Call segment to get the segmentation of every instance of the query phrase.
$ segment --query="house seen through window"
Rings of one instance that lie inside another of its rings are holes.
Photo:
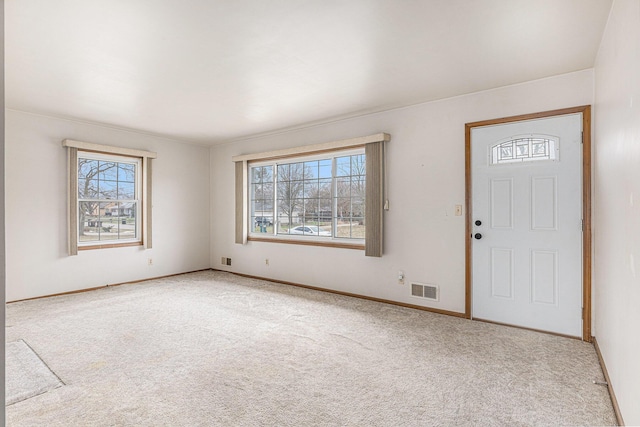
[[[78,245],[89,245],[97,243],[110,242],[118,243],[140,241],[140,211],[141,207],[140,198],[140,159],[113,155],[78,152]]]
[[[276,161],[257,162],[249,164],[250,235],[259,236],[291,237],[310,238],[315,240],[350,239],[365,239],[365,194],[366,184],[365,155],[363,149],[321,155],[287,159]]]

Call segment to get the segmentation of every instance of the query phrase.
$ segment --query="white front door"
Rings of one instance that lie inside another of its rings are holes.
[[[516,122],[471,128],[471,190],[472,272],[472,317],[578,337],[582,335],[582,116],[580,113]]]

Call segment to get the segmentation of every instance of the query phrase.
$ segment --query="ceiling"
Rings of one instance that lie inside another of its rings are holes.
[[[6,108],[103,124],[208,145],[286,129],[469,93],[589,68],[593,66],[612,0],[156,0],[5,0],[5,42]]]

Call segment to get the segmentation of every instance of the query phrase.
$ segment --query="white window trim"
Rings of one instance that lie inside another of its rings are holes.
[[[118,163],[127,163],[136,165],[135,182],[135,198],[132,200],[126,200],[125,202],[136,202],[136,224],[135,237],[130,239],[105,240],[89,241],[81,241],[78,238],[78,249],[85,247],[102,246],[142,242],[142,207],[143,203],[142,196],[142,158],[136,157],[126,156],[85,151],[80,150],[78,153],[76,167],[79,171],[80,159],[103,160],[112,161]],[[103,203],[112,202],[117,203],[123,201],[118,199],[93,199],[98,203]],[[80,220],[80,209],[76,212],[78,224]],[[78,196],[78,203],[82,202]]]
[[[273,216],[274,232],[270,234],[253,232],[251,209],[249,205],[249,213],[246,217],[248,233],[248,240],[264,239],[273,240],[279,240],[299,242],[315,242],[319,244],[336,245],[344,245],[356,247],[364,249],[365,245],[365,238],[352,238],[336,237],[332,225],[333,235],[330,237],[324,237],[309,235],[283,234],[277,233],[278,222],[277,207],[277,183],[274,179],[274,211]],[[299,155],[269,160],[260,160],[248,162],[248,174],[252,167],[268,166],[274,165],[274,175],[277,175],[276,169],[278,165],[284,165],[288,164],[331,159],[333,164],[335,158],[356,155],[365,155],[365,146],[355,148],[348,148],[325,151],[324,154],[314,153],[307,155]],[[332,215],[331,222],[335,222],[334,212],[333,210],[335,186],[335,170],[332,170],[331,182],[332,188]],[[251,195],[251,179],[247,179],[247,192],[249,198]]]
[[[141,205],[141,241],[136,240],[135,242],[127,241],[100,241],[88,246],[79,246],[82,248],[91,249],[117,247],[125,245],[140,244],[146,249],[152,248],[152,164],[151,159],[157,158],[157,153],[149,151],[103,145],[69,139],[62,140],[62,145],[67,148],[68,204],[68,251],[71,256],[77,255],[79,247],[78,238],[78,149],[82,152],[94,152],[109,155],[109,154],[127,157],[137,157],[141,159],[140,181],[141,193],[138,198]]]
[[[259,153],[238,155],[231,157],[235,164],[235,243],[245,245],[248,240],[248,223],[246,219],[249,215],[248,202],[248,161],[255,160],[263,160],[329,151],[352,147],[365,146],[365,150],[367,166],[367,203],[365,216],[367,227],[365,243],[365,256],[381,257],[383,253],[383,211],[388,209],[388,200],[386,200],[385,177],[385,145],[392,137],[386,133],[379,133],[373,135],[279,150]],[[282,243],[288,243],[288,241],[273,239],[268,241]],[[298,242],[302,244],[315,244],[315,242]],[[357,245],[355,249],[361,249]]]

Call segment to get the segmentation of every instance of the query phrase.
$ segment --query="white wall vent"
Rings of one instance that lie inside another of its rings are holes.
[[[435,301],[439,301],[439,290],[438,286],[434,285],[425,284],[417,283],[411,283],[411,294],[412,296],[431,300]]]

